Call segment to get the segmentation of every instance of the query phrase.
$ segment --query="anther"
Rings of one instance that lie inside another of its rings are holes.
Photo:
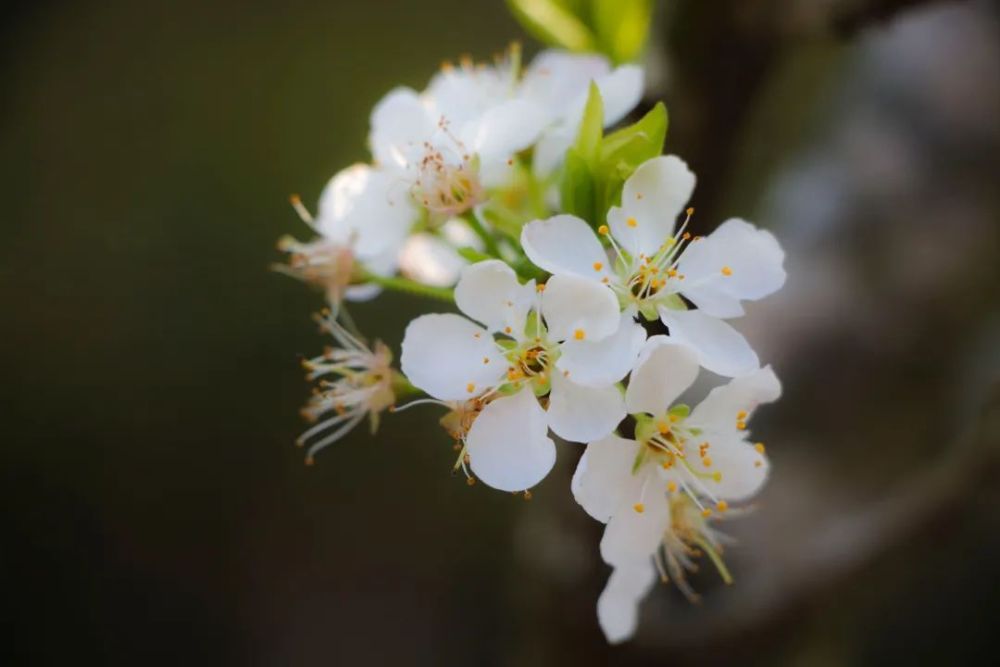
[[[532,495],[530,491],[526,489],[523,493],[523,497],[525,501],[529,501],[532,499]]]
[[[675,482],[671,481],[669,482],[668,483],[667,488],[668,492],[673,493],[677,492],[677,486]]]
[[[701,511],[702,517],[707,518],[711,516],[712,512],[712,510],[708,508],[706,508]]]
[[[737,414],[737,419],[740,420],[744,420],[747,416],[748,413],[744,410],[740,410]]]
[[[640,514],[644,512],[644,504],[640,502],[639,503],[635,503],[633,506],[634,511]]]
[[[723,500],[719,500],[716,505],[716,509],[721,513],[721,512],[725,512],[728,508],[728,503]]]
[[[732,269],[728,266],[723,266],[721,270],[721,273],[725,276],[731,276],[733,272]]]
[[[600,271],[603,267],[603,263],[599,261],[593,263],[593,269],[596,271]]]
[[[627,226],[634,228],[636,227],[638,223],[636,219],[633,217],[629,217],[626,221]]]
[[[754,448],[758,453],[763,455],[765,452],[765,447],[764,443],[760,442],[754,444]]]
[[[608,235],[609,233],[609,227],[606,225],[600,225],[597,230],[600,235]]]
[[[476,483],[476,479],[474,477],[470,476],[469,476],[466,481],[466,482],[468,486],[472,486]]]
[[[737,421],[736,426],[737,430],[745,430],[746,428],[746,423],[743,421]]]
[[[475,390],[475,384],[471,382],[467,384],[466,389],[468,393],[473,393]]]
[[[577,340],[584,340],[585,336],[585,331],[582,329],[576,329],[574,332],[574,338]]]

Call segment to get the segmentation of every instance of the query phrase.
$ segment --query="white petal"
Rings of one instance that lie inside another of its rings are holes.
[[[460,256],[451,245],[438,237],[427,233],[416,233],[407,238],[399,254],[400,271],[408,278],[427,285],[446,287],[454,285],[467,261]]]
[[[608,222],[615,239],[633,256],[642,253],[649,255],[654,254],[673,232],[678,215],[683,211],[694,189],[695,176],[681,159],[673,155],[656,157],[643,163],[624,184],[620,207],[613,207],[608,214]]]
[[[536,105],[523,100],[510,100],[488,110],[475,125],[475,135],[467,138],[474,151],[478,153],[484,165],[490,162],[506,161],[510,156],[528,147],[535,142],[547,122],[547,118],[543,111]]]
[[[613,570],[604,589],[598,599],[597,610],[599,624],[609,644],[617,644],[630,638],[635,632],[638,621],[638,606],[653,587],[657,574],[650,558],[646,558],[636,563],[617,567]]]
[[[447,401],[468,399],[481,394],[489,388],[496,385],[507,370],[506,363],[489,332],[461,316],[452,314],[430,314],[417,317],[407,326],[402,344],[401,369],[411,383],[436,398]]]
[[[336,241],[350,242],[355,253],[361,259],[366,260],[399,248],[416,218],[416,211],[405,188],[398,187],[398,179],[390,173],[358,163],[343,170],[333,177],[321,194],[315,226],[326,237]]]
[[[596,55],[573,54],[558,50],[546,50],[536,56],[526,70],[521,85],[521,96],[538,104],[541,108],[551,110],[553,118],[560,117],[567,118],[578,122],[586,102],[590,81],[602,79],[611,70],[606,59]]]
[[[726,322],[696,310],[682,311],[659,308],[662,322],[669,328],[670,337],[695,349],[701,365],[705,368],[720,375],[733,377],[751,372],[759,367],[758,357],[743,336]]]
[[[635,440],[625,439],[612,434],[588,444],[586,449],[578,464],[571,483],[572,492],[576,500],[590,516],[605,524],[625,499],[638,497],[640,478],[632,473],[632,468],[639,450],[640,446]]]
[[[582,220],[572,215],[562,214],[542,220],[533,220],[522,228],[521,243],[528,258],[537,266],[548,272],[556,275],[567,274],[598,281],[605,277],[609,277],[607,254],[593,230]]]
[[[552,385],[548,410],[549,425],[556,434],[566,440],[580,442],[596,440],[610,434],[626,416],[625,405],[620,391],[613,385],[600,388],[582,387],[563,377],[562,373],[554,372],[551,378]]]
[[[383,164],[404,167],[412,160],[415,153],[422,151],[422,143],[434,135],[437,127],[437,119],[431,116],[415,91],[401,86],[391,91],[378,102],[372,112],[370,120],[371,130],[369,141],[372,152],[376,161]]]
[[[505,491],[520,491],[530,488],[542,480],[554,466],[556,455],[555,445],[547,435],[546,416],[532,391],[524,389],[511,396],[499,398],[489,403],[475,419],[467,437],[467,448],[473,473],[489,486]]]
[[[719,429],[719,425],[735,427],[736,415],[742,411],[748,414],[742,421],[748,420],[758,405],[775,401],[781,396],[781,384],[769,365],[750,373],[733,379],[727,384],[713,389],[699,405],[695,407],[689,419],[691,424],[707,429]]]
[[[666,412],[681,393],[691,386],[699,373],[699,365],[696,353],[688,346],[664,336],[654,336],[649,338],[641,351],[626,392],[627,411],[631,414],[645,413],[658,417]]]
[[[618,329],[614,334],[598,341],[568,339],[560,346],[561,353],[555,368],[565,373],[570,373],[567,377],[577,384],[594,387],[606,386],[619,382],[631,370],[646,339],[645,329],[635,322],[631,313],[627,312],[622,314]]]
[[[779,289],[784,283],[786,276],[783,266],[784,254],[775,237],[768,231],[759,229],[743,220],[731,219],[724,223],[710,235],[691,244],[682,254],[678,263],[678,271],[686,276],[682,293],[709,314],[728,318],[742,313],[738,300],[757,300]],[[725,307],[726,302],[737,301],[737,308]]]
[[[455,290],[455,301],[460,310],[470,317],[480,322],[492,331],[508,330],[517,339],[523,336],[526,315],[536,300],[534,281],[521,285],[513,269],[501,260],[487,260],[464,267]]]
[[[652,555],[658,547],[669,522],[669,504],[665,496],[665,492],[656,478],[654,470],[645,475],[647,489],[642,495],[632,498],[626,498],[623,503],[614,513],[607,525],[600,544],[600,551],[603,559],[609,564],[616,566],[633,564]],[[642,511],[637,511],[634,504],[641,503]]]
[[[704,482],[708,490],[718,498],[733,501],[741,501],[750,498],[761,489],[767,478],[769,470],[769,462],[766,456],[755,449],[753,445],[738,438],[712,439],[708,451],[712,461],[712,470],[722,473],[718,482],[710,479]]]
[[[539,179],[545,179],[557,168],[562,161],[566,152],[573,143],[575,138],[575,129],[564,124],[559,124],[544,132],[536,145],[534,150],[532,167],[534,172]]]
[[[560,341],[572,338],[576,340],[599,340],[612,334],[617,330],[620,319],[620,311],[617,299],[610,289],[598,282],[571,275],[554,275],[547,281],[542,296],[542,311],[551,340]]]
[[[606,127],[613,125],[625,117],[640,101],[643,93],[644,83],[644,75],[641,67],[634,65],[625,65],[617,68],[610,73],[598,78],[596,82],[602,96],[604,117],[604,123]]]

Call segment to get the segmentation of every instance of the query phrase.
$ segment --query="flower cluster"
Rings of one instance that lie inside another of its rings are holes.
[[[606,525],[599,554],[614,570],[597,604],[599,622],[610,642],[622,641],[635,631],[638,606],[658,574],[695,599],[685,576],[704,555],[730,580],[721,555],[727,539],[715,525],[761,489],[769,470],[763,444],[749,441],[748,421],[758,406],[778,399],[781,389],[775,374],[728,321],[743,314],[743,304],[774,293],[784,283],[783,251],[772,235],[741,219],[730,219],[703,237],[690,233],[695,176],[678,156],[662,156],[666,112],[660,104],[634,124],[604,135],[633,109],[642,94],[643,74],[636,66],[611,67],[602,57],[545,51],[524,68],[517,47],[487,65],[445,65],[422,92],[401,88],[389,92],[373,109],[369,139],[373,161],[342,170],[325,187],[314,218],[296,197],[292,203],[316,236],[304,242],[284,238],[279,246],[291,256],[281,270],[324,290],[330,307],[320,321],[337,345],[303,364],[319,385],[303,413],[316,424],[299,439],[314,453],[341,438],[367,416],[374,432],[379,416],[406,395],[426,394],[406,405],[435,404],[445,408],[441,423],[459,453],[454,468],[496,490],[526,493],[549,474],[556,462],[556,439],[586,445],[572,480],[572,493],[585,512]],[[460,311],[420,315],[406,326],[397,370],[388,346],[366,343],[347,314],[344,301],[372,298],[384,289],[447,300]],[[692,386],[702,369],[723,380],[692,407]]]

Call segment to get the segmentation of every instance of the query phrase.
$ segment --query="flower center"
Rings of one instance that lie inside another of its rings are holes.
[[[464,144],[449,131],[447,121],[443,116],[437,124],[447,140],[440,147],[428,142],[424,142],[424,153],[418,164],[418,176],[414,184],[413,195],[430,213],[446,218],[456,216],[470,209],[485,199],[485,194],[479,179],[478,161],[468,152]]]

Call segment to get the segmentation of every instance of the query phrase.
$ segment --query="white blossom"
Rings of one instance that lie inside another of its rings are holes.
[[[555,275],[574,275],[606,285],[616,295],[623,309],[635,308],[648,319],[659,318],[669,329],[671,336],[697,349],[701,365],[721,375],[736,376],[759,367],[757,356],[742,335],[722,320],[743,315],[741,301],[759,299],[779,289],[784,282],[783,252],[773,235],[739,219],[729,219],[707,237],[693,237],[685,230],[693,208],[681,228],[675,231],[675,223],[693,192],[695,178],[683,161],[674,156],[656,157],[642,164],[624,184],[621,206],[612,208],[597,235],[585,222],[574,216],[565,214],[530,222],[522,230],[521,240],[524,251],[534,264]],[[609,239],[611,253],[602,245],[599,235]],[[684,298],[698,307],[688,310]]]
[[[356,164],[341,171],[332,178],[321,194],[317,214],[314,218],[295,196],[293,204],[302,218],[317,235],[312,241],[300,242],[286,236],[279,241],[279,249],[291,254],[289,265],[278,267],[285,272],[324,289],[332,306],[336,308],[343,299],[356,300],[370,299],[379,293],[379,289],[358,279],[359,273],[367,272],[378,275],[390,275],[395,272],[399,254],[415,217],[415,210],[409,198],[395,191],[392,176],[381,170],[362,164]]]
[[[367,416],[370,421],[372,434],[377,430],[380,413],[390,407],[396,401],[393,386],[394,372],[391,366],[392,354],[388,347],[377,340],[372,348],[348,331],[337,321],[334,313],[327,311],[320,319],[321,329],[333,337],[337,345],[326,348],[321,356],[302,361],[309,381],[319,381],[312,397],[302,411],[304,419],[317,424],[300,436],[296,443],[300,446],[309,445],[306,456],[306,464],[311,464],[318,451],[344,437]]]
[[[547,433],[549,428],[563,439],[583,442],[611,432],[625,415],[625,403],[617,384],[628,372],[645,339],[645,332],[628,313],[622,315],[613,296],[599,285],[573,276],[554,276],[540,289],[531,281],[521,285],[511,267],[496,259],[466,266],[455,290],[456,305],[468,318],[453,314],[432,314],[419,317],[408,325],[402,346],[401,367],[411,383],[450,407],[457,401],[477,400],[481,406],[464,436],[471,470],[488,485],[504,490],[519,491],[535,485],[548,473],[555,460],[555,448]]]

